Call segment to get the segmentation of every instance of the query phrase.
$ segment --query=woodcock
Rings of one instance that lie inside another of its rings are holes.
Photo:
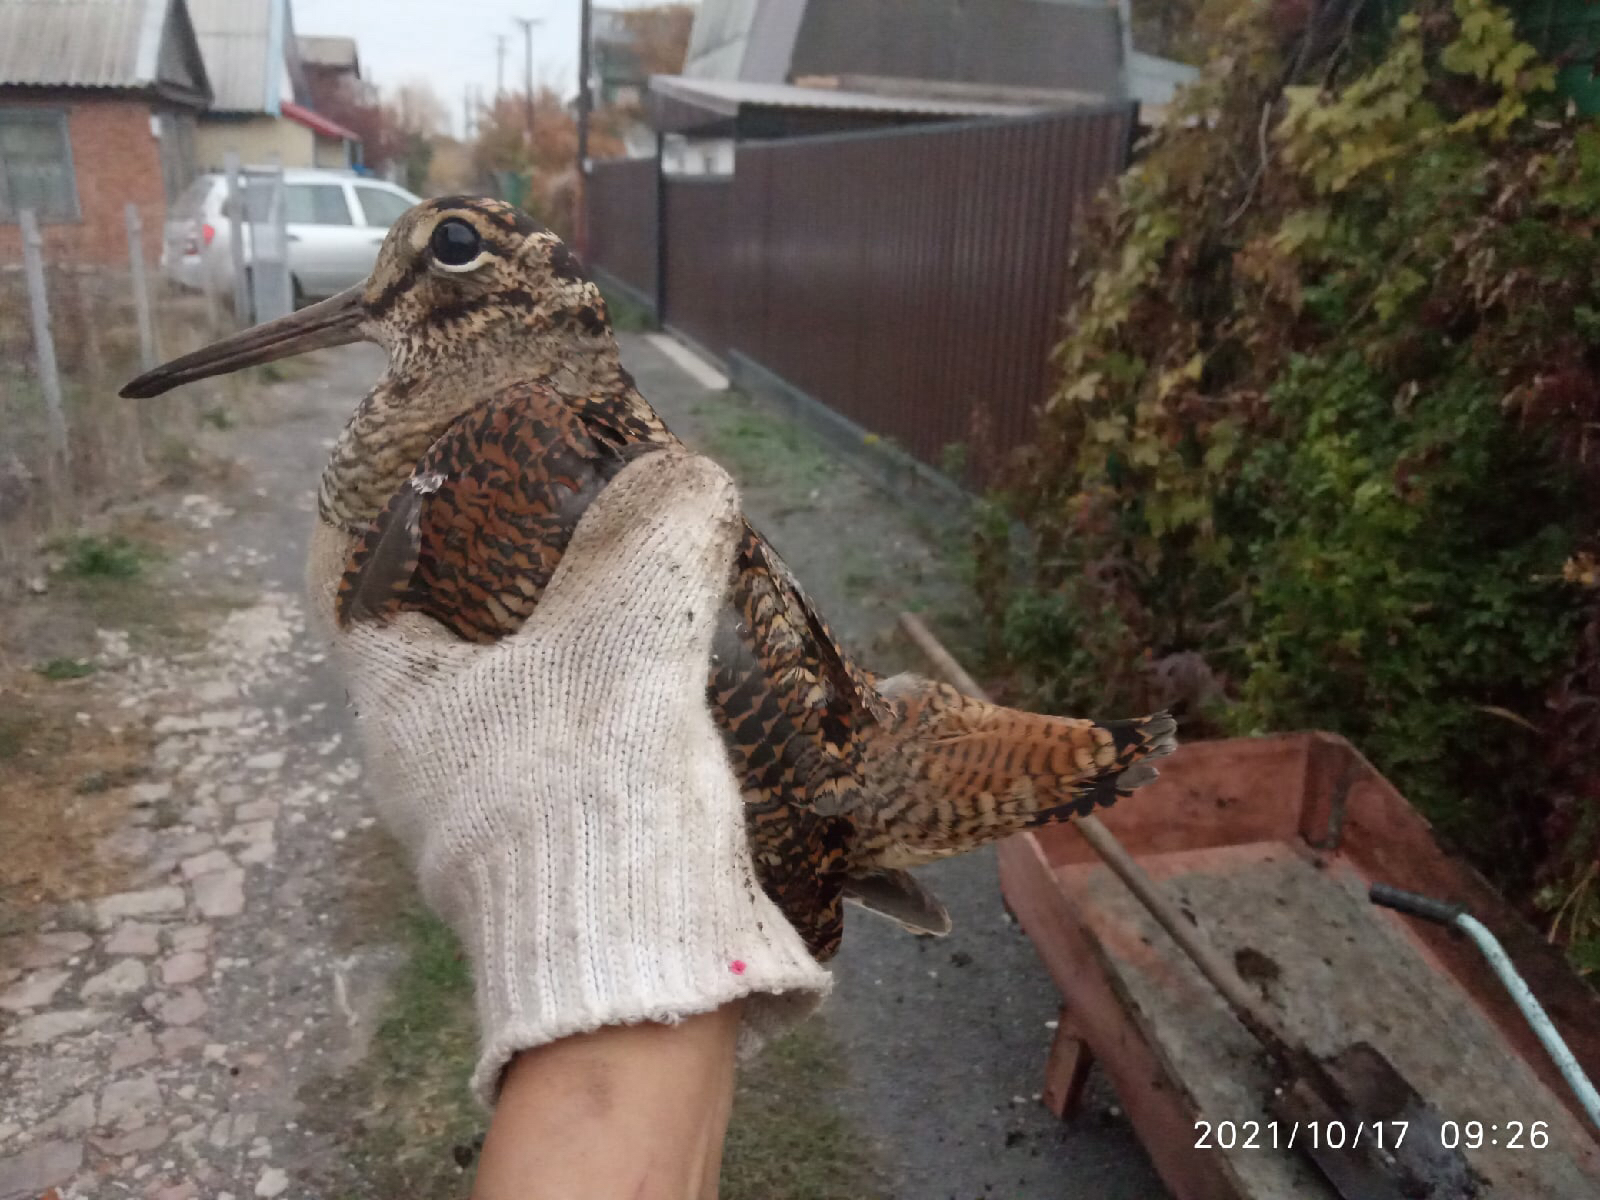
[[[406,609],[426,613],[465,640],[488,643],[513,632],[532,612],[586,506],[630,457],[677,442],[623,370],[601,295],[561,240],[510,206],[488,199],[450,197],[421,203],[391,228],[370,279],[362,286],[159,367],[124,387],[123,396],[148,397],[189,381],[319,347],[370,339],[388,350],[388,369],[348,422],[322,475],[313,550],[313,594],[334,595],[338,622],[379,621]],[[1167,714],[1107,723],[1033,715],[969,699],[949,687],[909,675],[878,678],[852,661],[764,538],[746,526],[710,664],[708,697],[743,788],[754,860],[763,885],[821,960],[840,944],[843,899],[851,898],[918,931],[945,932],[949,918],[904,869],[1111,803],[1157,774],[1148,762],[1174,747],[1174,722]]]

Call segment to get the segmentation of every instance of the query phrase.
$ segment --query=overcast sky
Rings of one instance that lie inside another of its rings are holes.
[[[533,32],[533,58],[536,87],[541,80],[565,94],[576,86],[580,0],[315,0],[292,0],[294,27],[298,34],[342,35],[356,38],[364,79],[388,89],[412,79],[427,79],[451,111],[453,131],[460,133],[465,89],[475,86],[485,98],[493,94],[496,80],[496,34],[507,35],[505,85],[508,90],[521,89],[524,69],[523,33],[513,17],[533,17],[544,21]],[[653,0],[605,0],[605,7],[648,7]]]

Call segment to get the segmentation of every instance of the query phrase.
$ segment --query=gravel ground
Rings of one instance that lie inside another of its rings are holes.
[[[364,348],[324,357],[310,376],[262,390],[255,413],[223,440],[241,467],[233,481],[152,501],[153,515],[183,531],[183,550],[161,568],[174,596],[225,579],[235,598],[199,645],[166,655],[142,652],[116,627],[97,631],[94,678],[83,682],[81,725],[143,725],[153,748],[134,779],[95,800],[126,807],[126,818],[102,840],[100,858],[117,863],[118,890],[34,909],[33,926],[0,939],[0,1200],[134,1196],[163,1200],[325,1195],[315,1183],[342,1154],[336,1123],[304,1110],[302,1087],[360,1059],[397,952],[388,942],[352,936],[349,910],[367,902],[349,848],[372,823],[351,749],[342,692],[306,629],[300,582],[314,486],[328,443],[381,364],[376,351]],[[957,922],[947,940],[916,939],[869,915],[852,912],[834,994],[822,1017],[844,1057],[848,1081],[836,1098],[869,1142],[888,1195],[897,1199],[1152,1200],[1165,1194],[1111,1096],[1096,1082],[1084,1115],[1062,1126],[1035,1101],[1058,999],[1031,947],[1002,911],[992,853],[978,853],[923,872]],[[645,393],[687,441],[715,453],[742,480],[747,507],[848,642],[881,669],[909,665],[891,630],[902,606],[956,612],[963,600],[937,547],[942,534],[829,461],[809,437],[750,400],[704,390],[638,335],[625,335],[626,353]]]

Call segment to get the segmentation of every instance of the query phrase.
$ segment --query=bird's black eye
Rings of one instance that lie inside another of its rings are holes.
[[[482,242],[479,234],[471,224],[459,218],[451,218],[443,221],[434,229],[430,239],[430,250],[436,260],[446,266],[463,266],[473,261],[482,252]]]

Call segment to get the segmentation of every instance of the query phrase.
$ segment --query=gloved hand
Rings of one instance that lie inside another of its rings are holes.
[[[424,897],[458,933],[473,966],[483,1047],[472,1085],[490,1103],[504,1067],[517,1051],[609,1024],[673,1020],[745,997],[743,1047],[812,1012],[832,982],[755,880],[739,791],[705,698],[714,626],[725,597],[738,530],[735,489],[720,467],[681,451],[663,449],[630,463],[590,506],[534,614],[518,634],[491,646],[464,643],[420,613],[386,623],[361,622],[338,634],[337,652],[357,712],[381,814],[412,854]]]

